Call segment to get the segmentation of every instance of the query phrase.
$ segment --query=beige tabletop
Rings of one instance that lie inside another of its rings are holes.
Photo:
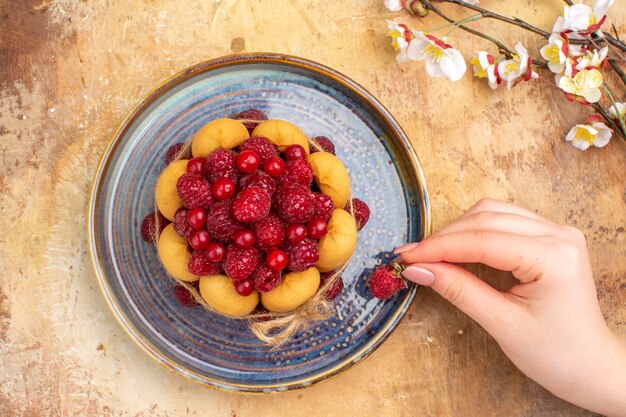
[[[266,51],[297,55],[331,66],[364,86],[392,112],[410,137],[422,161],[429,188],[435,230],[451,221],[484,195],[523,205],[549,218],[581,228],[587,236],[602,310],[612,330],[626,337],[626,142],[615,136],[607,147],[580,152],[563,140],[569,128],[591,112],[589,108],[567,102],[561,92],[539,81],[493,91],[469,74],[456,83],[428,78],[421,62],[397,66],[386,33],[385,19],[403,16],[386,11],[381,0],[353,1],[267,0],[0,0],[0,416],[356,416],[582,416],[591,414],[554,397],[517,370],[485,331],[429,289],[419,291],[406,318],[384,345],[362,363],[330,381],[303,390],[270,396],[246,396],[213,391],[171,373],[145,355],[123,331],[104,302],[90,262],[86,229],[88,195],[96,166],[117,125],[141,98],[162,80],[195,63],[230,53]],[[564,4],[557,0],[500,1],[481,0],[482,6],[530,21],[549,30]],[[519,38],[536,54],[542,42],[533,34],[495,22],[479,21],[470,25],[496,35],[511,47]],[[495,48],[458,30],[448,40],[464,52]],[[513,285],[512,276],[482,267],[475,272],[500,289]],[[618,1],[610,11],[610,19],[626,38],[626,3]],[[412,27],[425,29],[442,23],[435,15],[422,20],[404,19]],[[469,15],[449,5],[440,6],[455,17]]]

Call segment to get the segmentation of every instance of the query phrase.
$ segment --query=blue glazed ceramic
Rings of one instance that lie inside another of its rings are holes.
[[[425,183],[417,158],[406,136],[387,110],[366,91],[348,78],[326,67],[300,58],[271,54],[257,54],[226,57],[199,64],[180,73],[152,92],[124,121],[105,153],[95,177],[90,204],[89,238],[93,263],[105,297],[120,324],[139,345],[164,366],[202,384],[226,390],[244,392],[277,392],[305,387],[333,376],[366,357],[384,341],[399,323],[415,294],[416,286],[411,286],[384,303],[372,297],[367,287],[367,279],[373,268],[391,255],[389,251],[399,244],[422,239],[430,229],[430,216]],[[265,111],[269,118],[287,120],[297,125],[309,136],[325,135],[335,143],[338,157],[348,166],[354,195],[369,203],[372,213],[370,223],[359,233],[357,249],[344,274],[345,290],[335,301],[336,313],[325,321],[314,323],[310,330],[298,334],[278,350],[268,348],[250,332],[245,321],[230,319],[209,312],[200,307],[184,307],[178,304],[173,293],[174,283],[161,267],[154,247],[141,241],[140,227],[143,217],[154,210],[154,190],[157,179],[164,166],[164,154],[172,144],[188,140],[202,125],[213,119],[227,116],[252,107]]]

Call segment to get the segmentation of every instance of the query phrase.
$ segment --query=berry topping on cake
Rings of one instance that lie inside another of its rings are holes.
[[[195,250],[190,259],[188,264],[188,268],[189,272],[195,275],[200,276],[205,276],[219,274],[222,270],[221,264],[217,262],[213,262],[208,256],[207,252],[203,250]]]
[[[245,140],[239,147],[240,152],[247,150],[253,150],[260,156],[261,164],[265,162],[266,159],[279,155],[276,149],[266,137],[253,136]]]
[[[307,235],[312,238],[318,240],[325,236],[327,233],[327,227],[326,220],[320,217],[314,217],[306,224],[307,230]]]
[[[310,164],[306,160],[302,159],[296,159],[298,160],[289,161],[287,164],[285,173],[282,178],[282,182],[290,184],[296,183],[308,187],[311,185],[313,178],[313,171]]]
[[[205,174],[210,182],[214,182],[220,178],[228,178],[236,182],[237,176],[235,165],[235,153],[231,150],[220,148],[208,155],[206,159],[205,170]]]
[[[284,160],[277,156],[275,156],[267,159],[263,164],[263,170],[271,176],[277,178],[282,176],[285,172],[286,168],[286,164]]]
[[[258,187],[263,189],[271,196],[273,195],[276,189],[276,181],[270,175],[263,171],[258,170],[253,173],[243,176],[240,180],[240,187],[244,189],[252,187]]]
[[[283,186],[276,192],[276,207],[280,216],[288,223],[305,223],[313,217],[314,213],[314,203],[311,191],[305,187],[301,186]]]
[[[299,243],[307,237],[307,229],[305,225],[301,224],[290,224],[286,226],[286,238],[288,242],[293,243]]]
[[[182,207],[176,211],[173,223],[173,227],[176,232],[181,236],[185,238],[188,238],[190,234],[195,228],[189,223],[188,218],[188,210]]]
[[[223,266],[223,268],[226,273],[232,280],[237,281],[243,280],[251,276],[260,264],[261,257],[257,248],[240,248],[234,245],[229,245]]]
[[[267,254],[266,259],[266,263],[269,268],[279,271],[285,269],[288,263],[288,256],[286,252],[280,249],[273,249]]]
[[[255,171],[260,165],[261,161],[260,157],[256,151],[252,150],[245,150],[238,153],[235,160],[235,165],[237,169],[241,172],[245,174],[249,174]]]
[[[231,205],[229,201],[223,201],[215,204],[211,207],[207,214],[206,228],[214,239],[223,242],[227,242],[233,235],[236,230],[243,228],[243,225],[233,218],[231,210]]]
[[[329,219],[334,209],[334,205],[331,198],[327,194],[314,192],[313,195],[314,198],[315,216],[323,218],[325,220]]]
[[[237,281],[235,284],[235,288],[238,294],[242,296],[249,296],[254,290],[255,289],[253,281],[250,279],[244,279],[246,280]]]
[[[203,229],[198,230],[194,230],[189,234],[188,241],[190,246],[196,251],[205,249],[208,244],[209,244],[210,240],[210,236],[207,230]]]
[[[253,227],[255,233],[257,238],[257,245],[262,250],[266,250],[279,247],[282,245],[285,233],[283,224],[279,217],[270,214],[269,216],[256,222]]]
[[[253,246],[256,242],[256,237],[253,231],[249,229],[238,229],[233,235],[233,241],[238,247],[243,248],[249,248]]]
[[[310,238],[306,238],[299,243],[291,244],[287,247],[288,263],[286,268],[292,271],[303,271],[315,265],[319,258],[318,245],[316,241]]]
[[[206,214],[204,210],[200,207],[195,207],[188,210],[187,215],[187,220],[190,225],[195,229],[199,229],[203,227],[206,222]]]
[[[205,249],[207,258],[212,262],[219,263],[223,261],[225,257],[226,253],[226,247],[222,243],[216,242],[210,242]]]
[[[295,144],[297,145],[292,145],[287,148],[284,153],[285,155],[285,159],[288,161],[292,161],[300,159],[304,159],[306,156],[306,152],[304,148],[300,145]]]
[[[277,286],[281,278],[281,274],[280,270],[276,270],[272,269],[265,265],[261,265],[255,272],[253,275],[254,287],[257,291],[262,292],[267,292],[271,290]]]
[[[206,161],[206,159],[201,157],[197,157],[189,160],[187,164],[187,172],[191,174],[199,175],[203,175],[204,173],[204,168]]]
[[[245,223],[253,223],[267,216],[271,207],[271,199],[267,192],[264,189],[256,187],[252,187],[243,190],[234,198],[232,206],[232,212],[233,216],[237,221]]]
[[[209,184],[201,177],[195,174],[185,173],[178,180],[176,186],[178,194],[184,206],[187,208],[201,207],[206,208],[210,207],[214,200]]]

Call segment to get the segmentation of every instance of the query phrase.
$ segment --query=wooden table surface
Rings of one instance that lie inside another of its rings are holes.
[[[246,396],[222,393],[195,384],[166,370],[144,354],[120,328],[102,297],[88,256],[86,230],[88,193],[97,164],[117,125],[138,101],[159,82],[194,63],[234,52],[268,51],[298,55],[326,64],[362,84],[386,105],[408,133],[422,161],[429,186],[435,230],[451,221],[485,195],[522,205],[550,218],[582,228],[588,240],[602,310],[611,328],[626,337],[626,142],[615,137],[607,147],[580,152],[562,139],[573,124],[583,121],[590,109],[566,101],[561,92],[539,81],[494,91],[468,74],[458,83],[429,79],[419,62],[398,66],[386,35],[385,19],[403,15],[386,12],[381,0],[358,1],[266,0],[254,1],[98,0],[0,0],[0,416],[385,416],[586,416],[591,414],[559,400],[517,371],[485,331],[429,289],[420,291],[404,321],[386,343],[367,360],[328,382],[300,391],[270,396]],[[482,0],[480,5],[529,20],[549,30],[564,4],[557,0],[502,1]],[[493,22],[472,22],[473,26],[496,35],[511,46],[520,38],[536,54],[542,42],[531,34]],[[448,40],[464,52],[495,49],[483,41],[455,31]],[[480,277],[502,289],[512,285],[512,276],[480,267]],[[626,38],[626,2],[617,2],[608,14]],[[406,20],[412,27],[425,29],[442,23],[436,16]],[[461,16],[454,7],[443,6],[451,14]]]

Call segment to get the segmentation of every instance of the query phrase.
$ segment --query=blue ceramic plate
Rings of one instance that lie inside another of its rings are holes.
[[[255,54],[224,57],[196,65],[178,74],[153,91],[123,122],[104,155],[95,177],[90,204],[89,237],[93,263],[105,297],[120,324],[141,347],[164,366],[200,383],[227,390],[243,392],[273,392],[301,388],[326,379],[348,368],[368,355],[382,343],[399,323],[415,294],[416,287],[412,286],[385,302],[373,299],[367,287],[367,278],[374,267],[389,256],[389,251],[401,243],[420,240],[430,229],[429,205],[423,176],[417,159],[408,139],[391,115],[371,94],[346,77],[324,66],[299,58],[273,54]],[[252,107],[265,111],[269,118],[289,120],[310,136],[325,135],[335,143],[338,155],[350,172],[354,195],[366,201],[372,210],[371,222],[359,233],[356,251],[344,274],[345,290],[335,301],[336,313],[330,318],[297,335],[276,352],[254,338],[245,321],[229,319],[209,312],[200,307],[182,307],[174,298],[172,281],[161,267],[154,247],[141,241],[140,226],[143,217],[154,210],[153,193],[158,176],[164,168],[164,155],[172,144],[186,140],[208,121],[233,114]]]

